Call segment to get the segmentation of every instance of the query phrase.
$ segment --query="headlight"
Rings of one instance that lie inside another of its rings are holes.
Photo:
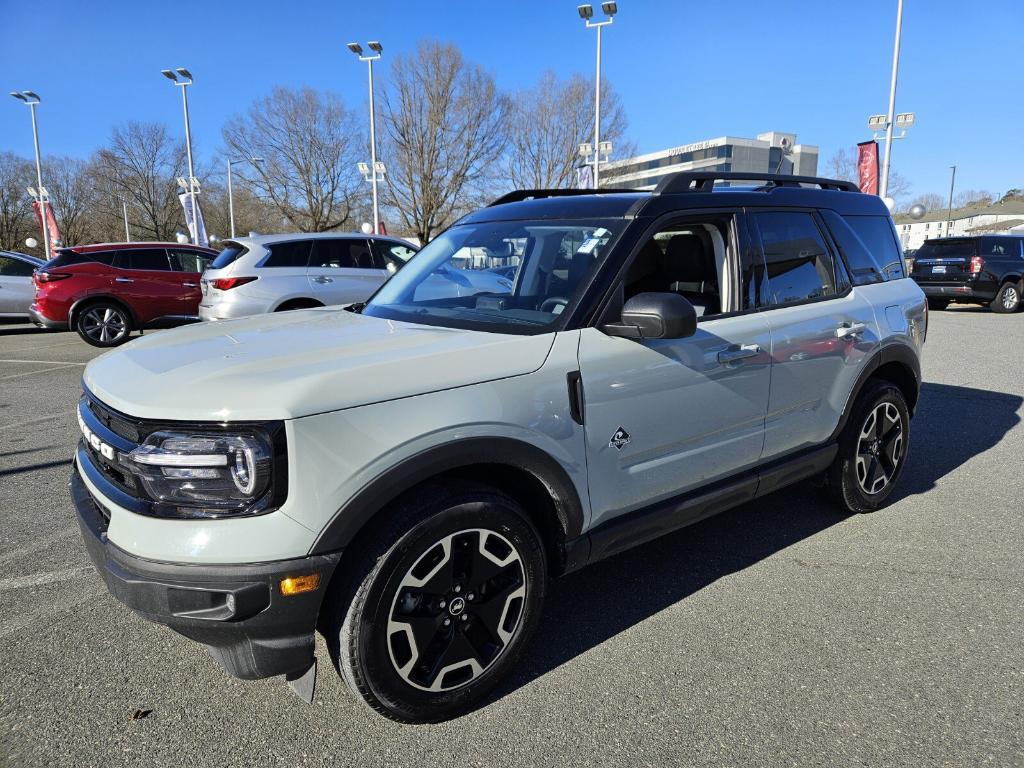
[[[130,452],[118,454],[118,464],[133,475],[160,515],[197,518],[211,518],[264,513],[279,505],[284,478],[280,477],[275,489],[275,464],[284,464],[277,459],[273,436],[260,430],[241,429],[237,432],[211,433],[160,431],[150,434],[143,443]],[[277,474],[284,475],[284,466],[279,466]]]

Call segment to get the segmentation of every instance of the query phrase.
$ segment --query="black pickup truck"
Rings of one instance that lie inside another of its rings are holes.
[[[1013,313],[1020,309],[1024,292],[1024,236],[1004,235],[958,237],[927,240],[914,255],[910,275],[920,286],[928,298],[930,309],[943,310],[952,302],[977,303],[988,304],[995,313]]]

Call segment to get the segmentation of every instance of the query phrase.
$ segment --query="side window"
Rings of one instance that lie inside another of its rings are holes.
[[[182,249],[169,251],[172,267],[178,271],[196,273],[200,273],[209,267],[212,257],[206,254],[201,252]]]
[[[113,259],[112,266],[122,269],[158,271],[171,271],[171,266],[168,260],[167,252],[159,247],[149,249],[126,249],[113,252]]]
[[[848,215],[842,217],[859,239],[873,260],[872,266],[880,272],[882,281],[905,277],[904,265],[897,237],[889,218],[885,216],[870,216]],[[855,284],[864,284],[858,281],[858,267],[864,269],[866,274],[867,265],[856,265],[851,261],[851,267]],[[867,282],[876,282],[879,280],[870,280]]]
[[[271,244],[267,246],[270,253],[263,261],[262,267],[307,268],[310,260],[311,240],[298,240]]]
[[[386,269],[388,264],[393,264],[395,268],[401,268],[417,252],[412,247],[387,241],[371,240],[374,266],[380,269]]]
[[[982,244],[979,251],[982,256],[1006,257],[1015,256],[1019,257],[1021,252],[1021,241],[1017,239],[1008,237],[999,237],[997,238],[987,238],[982,240]]]
[[[730,295],[730,287],[733,283],[727,254],[730,241],[727,222],[689,222],[669,226],[654,234],[641,248],[628,269],[624,285],[624,300],[644,292],[675,292],[688,299],[694,307],[699,318],[707,318],[731,311],[734,302]]]
[[[763,212],[754,214],[764,256],[766,271],[760,292],[770,306],[780,306],[830,296],[836,293],[832,259],[812,215],[802,212]]]
[[[7,276],[31,276],[34,269],[33,265],[15,258],[0,256],[0,275]]]
[[[375,268],[367,241],[360,239],[322,239],[314,241],[311,266],[319,268]]]

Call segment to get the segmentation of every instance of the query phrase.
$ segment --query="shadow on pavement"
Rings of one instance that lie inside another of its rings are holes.
[[[805,483],[783,490],[579,571],[552,583],[540,628],[519,666],[490,699],[499,698],[558,667],[731,573],[744,569],[845,519],[828,497]],[[1020,411],[1024,397],[963,387],[925,383],[912,427],[911,448],[907,465],[892,500],[927,491],[942,477],[997,444],[1021,419]]]

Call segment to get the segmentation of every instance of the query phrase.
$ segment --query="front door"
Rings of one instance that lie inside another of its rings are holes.
[[[32,277],[34,266],[29,262],[6,255],[0,255],[0,314],[27,314],[29,306],[34,302],[35,288]]]
[[[597,328],[587,328],[580,335],[579,361],[584,393],[584,416],[593,525],[597,525],[619,515],[755,466],[761,457],[771,369],[769,328],[761,315],[748,305],[747,287],[753,273],[738,256],[739,231],[731,215],[706,219],[675,222],[661,228],[634,256],[621,285],[621,298],[613,299],[611,310],[633,294],[665,290],[683,294],[700,314],[696,334],[690,338],[640,341],[610,337]]]
[[[365,301],[385,280],[389,273],[375,259],[365,238],[331,238],[314,240],[311,260],[307,274],[314,297],[325,305],[336,305]]]

